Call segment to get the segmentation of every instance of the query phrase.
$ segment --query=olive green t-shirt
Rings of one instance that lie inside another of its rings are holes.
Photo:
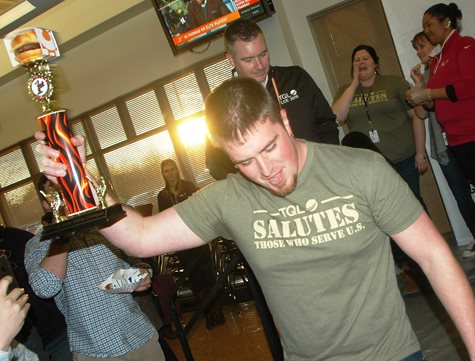
[[[332,145],[306,143],[308,149],[304,167],[298,177],[296,190],[284,197],[279,197],[239,175],[231,175],[226,179],[206,187],[175,207],[179,215],[190,229],[205,241],[221,236],[235,241],[257,277],[282,339],[286,360],[291,361],[325,360],[340,361],[398,361],[420,349],[419,345],[405,312],[405,307],[398,288],[388,236],[405,230],[421,215],[422,208],[406,184],[381,155],[371,151]]]
[[[370,129],[376,130],[380,141],[375,144],[383,154],[394,163],[404,160],[416,153],[412,121],[408,116],[407,111],[411,109],[409,105],[405,100],[405,92],[409,87],[409,83],[401,77],[395,76],[388,76],[378,75],[372,87],[361,87],[357,89],[353,98],[346,121],[350,131],[359,131],[369,136]],[[348,86],[348,84],[339,89],[334,98],[337,100]],[[367,103],[368,115],[365,109],[365,100]]]

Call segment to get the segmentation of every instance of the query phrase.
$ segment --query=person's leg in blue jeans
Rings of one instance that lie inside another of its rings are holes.
[[[408,184],[410,188],[421,203],[424,207],[424,204],[420,195],[419,174],[418,170],[415,165],[415,161],[414,156],[405,159],[401,161],[394,164],[395,169]]]
[[[401,360],[402,361],[425,361],[429,360],[423,355],[424,354],[420,351],[417,352]]]
[[[396,264],[401,270],[401,274],[405,282],[405,286],[402,292],[404,296],[409,296],[418,293],[421,289],[424,291],[431,291],[431,286],[420,267],[407,255],[399,247],[395,242],[391,240],[392,249]],[[414,155],[394,164],[395,169],[406,182],[416,197],[427,211],[424,203],[420,195],[419,172],[415,165],[415,157]]]

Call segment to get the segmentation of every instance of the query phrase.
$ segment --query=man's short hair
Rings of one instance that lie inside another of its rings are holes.
[[[234,43],[238,40],[249,42],[256,38],[259,34],[263,34],[261,28],[254,22],[250,20],[244,19],[239,19],[229,24],[224,33],[224,39],[225,47],[226,51],[232,51]]]
[[[214,146],[222,148],[223,144],[227,142],[234,142],[242,144],[248,134],[254,130],[257,123],[262,121],[269,120],[275,123],[283,123],[278,104],[274,101],[265,87],[253,78],[243,77],[237,77],[225,81],[219,86],[207,97],[205,104],[205,113],[207,126],[210,140]]]

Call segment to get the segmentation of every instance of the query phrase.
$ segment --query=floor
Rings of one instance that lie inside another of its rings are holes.
[[[253,301],[240,303],[240,314],[229,305],[225,306],[226,323],[224,325],[208,331],[205,325],[205,321],[202,317],[190,332],[187,338],[195,361],[274,361],[267,345],[261,324],[256,312]],[[454,326],[435,295],[419,295],[405,299],[408,314],[425,354],[430,361],[468,361],[469,359],[464,346]],[[469,259],[463,259],[461,255],[466,246],[464,247],[454,247],[454,252],[458,257],[475,291],[475,256]],[[168,342],[175,352],[179,361],[187,361],[178,340],[173,340]],[[191,318],[191,313],[185,313],[182,318],[185,322]]]
[[[228,305],[224,305],[226,324],[207,331],[204,318],[200,318],[188,335],[187,339],[195,361],[273,361],[263,330],[254,305],[253,301],[240,302],[238,308]],[[469,359],[461,340],[451,321],[434,295],[420,295],[405,299],[408,314],[423,349],[430,361],[468,361]],[[465,247],[454,247],[454,252],[459,258],[461,263],[475,290],[475,256],[469,259],[463,259],[461,255]],[[178,340],[170,340],[169,344],[176,354],[179,361],[187,361]],[[28,342],[28,346],[35,350],[42,349],[37,336],[33,336]],[[182,315],[183,321],[188,321],[193,313],[187,312]],[[48,361],[47,356],[40,352],[40,361]]]
[[[206,323],[204,318],[199,319],[188,335],[187,339],[195,361],[273,361],[272,356],[267,344],[263,330],[255,308],[253,301],[239,303],[239,315],[231,305],[225,305],[224,308],[226,323],[211,330],[206,330]],[[172,340],[168,343],[174,351],[179,361],[186,361],[185,357],[179,341],[177,340]],[[183,314],[183,321],[187,322],[191,317],[191,312]]]
[[[434,294],[406,299],[407,312],[422,346],[424,352],[430,361],[468,361],[469,359],[462,341],[449,317]],[[467,259],[462,258],[461,256],[465,247],[454,247],[453,249],[459,260],[474,290],[475,290],[475,255]]]

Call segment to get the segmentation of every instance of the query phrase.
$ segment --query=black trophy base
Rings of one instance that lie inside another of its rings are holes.
[[[112,224],[125,217],[126,212],[122,209],[122,205],[119,203],[106,208],[87,211],[78,215],[74,216],[67,220],[45,226],[41,235],[40,241],[57,238],[61,236],[96,226],[107,226]]]

